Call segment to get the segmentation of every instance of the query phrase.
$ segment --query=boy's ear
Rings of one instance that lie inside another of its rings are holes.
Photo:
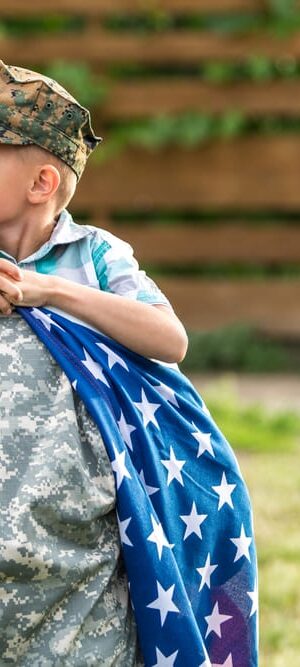
[[[27,193],[30,203],[37,204],[46,203],[55,193],[59,187],[61,178],[58,170],[53,164],[46,164],[37,167],[31,180]]]

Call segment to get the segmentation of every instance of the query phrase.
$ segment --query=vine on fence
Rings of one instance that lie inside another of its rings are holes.
[[[261,11],[215,13],[203,12],[188,12],[183,9],[175,12],[154,8],[139,11],[135,14],[123,12],[116,13],[112,10],[111,14],[102,19],[95,19],[95,22],[113,31],[134,31],[141,34],[151,32],[162,32],[170,30],[206,30],[232,34],[253,31],[271,30],[279,35],[297,30],[300,26],[300,14],[296,0],[266,0]],[[49,12],[46,16],[38,15],[28,16],[19,16],[3,17],[0,26],[0,37],[7,36],[27,36],[25,34],[62,32],[68,30],[79,31],[85,28],[87,23],[83,8],[79,15]]]

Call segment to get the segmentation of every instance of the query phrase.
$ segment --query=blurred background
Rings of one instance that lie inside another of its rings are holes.
[[[261,667],[300,666],[300,639],[298,621],[300,614],[299,454],[300,438],[300,55],[300,3],[296,0],[75,0],[12,0],[0,8],[0,57],[7,63],[32,68],[60,81],[82,104],[90,108],[95,132],[105,139],[92,156],[69,208],[76,221],[104,227],[133,244],[139,263],[165,291],[190,333],[190,349],[182,368],[191,378],[236,452],[253,500],[260,570]]]

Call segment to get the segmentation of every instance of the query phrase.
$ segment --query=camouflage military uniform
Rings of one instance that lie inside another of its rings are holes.
[[[0,317],[0,366],[1,382],[0,405],[0,486],[1,490],[0,535],[0,666],[17,664],[21,667],[71,667],[108,666],[131,667],[136,664],[136,628],[128,596],[127,582],[121,556],[115,505],[114,481],[109,461],[97,428],[72,389],[65,375],[42,344],[19,316],[14,313],[10,318]]]

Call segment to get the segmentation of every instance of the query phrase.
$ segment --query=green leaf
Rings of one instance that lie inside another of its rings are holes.
[[[246,124],[246,119],[243,113],[237,110],[229,111],[219,118],[218,123],[218,130],[219,136],[225,138],[229,138],[234,137],[242,133]]]
[[[72,94],[84,106],[89,107],[102,102],[106,99],[108,92],[108,85],[100,80],[101,79],[93,73],[89,65],[83,62],[70,62],[58,59],[53,61],[43,69],[44,73],[51,78],[56,80]]]
[[[223,61],[212,61],[204,63],[202,70],[204,79],[213,83],[222,83],[231,81],[234,77],[236,73],[237,68],[235,63],[230,63]]]
[[[272,62],[268,59],[262,56],[256,55],[252,55],[248,60],[246,64],[246,70],[247,72],[253,80],[261,81],[268,80],[274,78],[274,66]]]

